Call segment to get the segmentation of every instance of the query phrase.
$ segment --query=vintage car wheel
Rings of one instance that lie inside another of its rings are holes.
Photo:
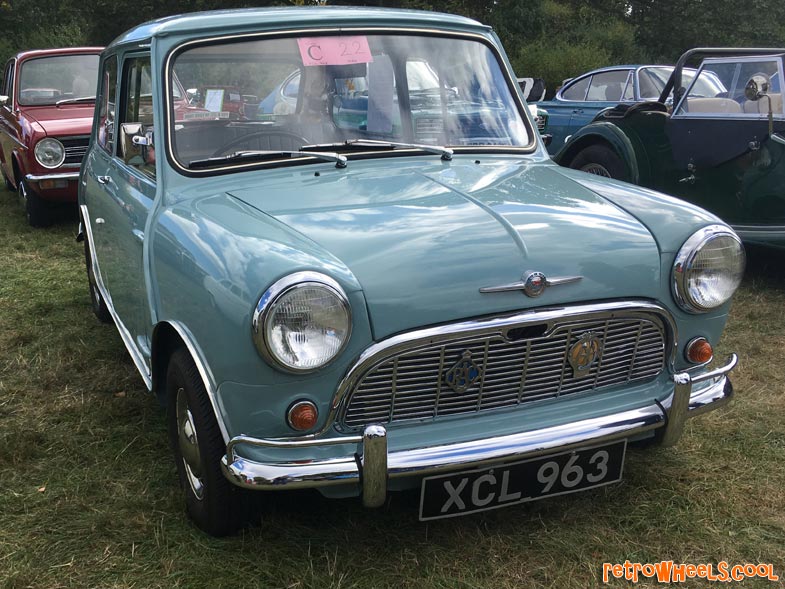
[[[200,374],[186,348],[178,348],[171,356],[166,377],[167,415],[169,435],[174,452],[180,484],[185,494],[187,512],[200,529],[213,536],[223,536],[233,533],[245,522],[248,499],[248,493],[231,485],[221,472],[220,462],[225,452],[224,442]]]
[[[585,148],[579,152],[570,164],[571,168],[604,177],[627,181],[629,180],[629,174],[624,163],[614,151],[606,146],[597,144]]]
[[[249,143],[248,149],[256,149],[276,151],[280,150],[289,151],[295,151],[300,150],[301,146],[309,143],[308,139],[293,133],[277,131],[257,131],[236,138],[226,143],[216,150],[211,157],[219,157],[223,155],[227,155],[229,151],[237,147],[245,144],[256,138],[258,145],[251,147]]]
[[[51,218],[45,202],[33,191],[29,190],[24,180],[20,180],[18,184],[18,195],[25,209],[28,224],[33,227],[45,227],[51,224]]]
[[[93,269],[90,248],[87,236],[85,234],[84,243],[84,250],[86,267],[91,301],[91,305],[93,312],[100,322],[108,324],[112,322],[112,317],[100,291],[97,284]]]

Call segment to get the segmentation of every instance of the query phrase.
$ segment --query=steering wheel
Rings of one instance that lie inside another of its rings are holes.
[[[299,135],[290,132],[271,130],[264,130],[246,134],[231,140],[214,151],[211,157],[220,157],[229,153],[239,146],[244,146],[248,149],[254,149],[274,151],[295,151],[299,150],[301,146],[309,143],[309,140]],[[256,140],[255,145],[253,140]]]

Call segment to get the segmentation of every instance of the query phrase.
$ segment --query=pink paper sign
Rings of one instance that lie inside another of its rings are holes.
[[[363,36],[331,36],[325,37],[299,38],[298,45],[304,66],[339,65],[343,65],[359,63],[368,63],[373,61],[367,38]]]

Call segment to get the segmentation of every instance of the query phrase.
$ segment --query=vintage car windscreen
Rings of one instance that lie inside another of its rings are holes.
[[[97,89],[99,55],[82,54],[80,55],[65,55],[46,57],[27,60],[22,64],[19,79],[19,95],[18,100],[20,105],[53,105],[61,100],[94,97]]]
[[[186,169],[220,167],[239,163],[234,156],[250,151],[299,151],[303,146],[330,145],[338,152],[346,141],[366,140],[457,147],[531,147],[532,137],[495,55],[484,43],[458,38],[391,34],[284,38],[221,43],[187,49],[174,56],[170,81],[176,77],[189,90],[191,107],[187,112],[170,111],[172,155]]]

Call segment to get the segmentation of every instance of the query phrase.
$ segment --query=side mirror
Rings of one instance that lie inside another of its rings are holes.
[[[752,101],[757,101],[768,93],[770,87],[769,78],[765,74],[759,73],[752,76],[746,84],[744,92],[746,99]]]
[[[154,133],[152,128],[146,130],[143,124],[139,123],[125,123],[121,125],[120,142],[120,146],[123,160],[130,165],[141,165],[146,164],[151,165],[155,162],[154,149]]]

